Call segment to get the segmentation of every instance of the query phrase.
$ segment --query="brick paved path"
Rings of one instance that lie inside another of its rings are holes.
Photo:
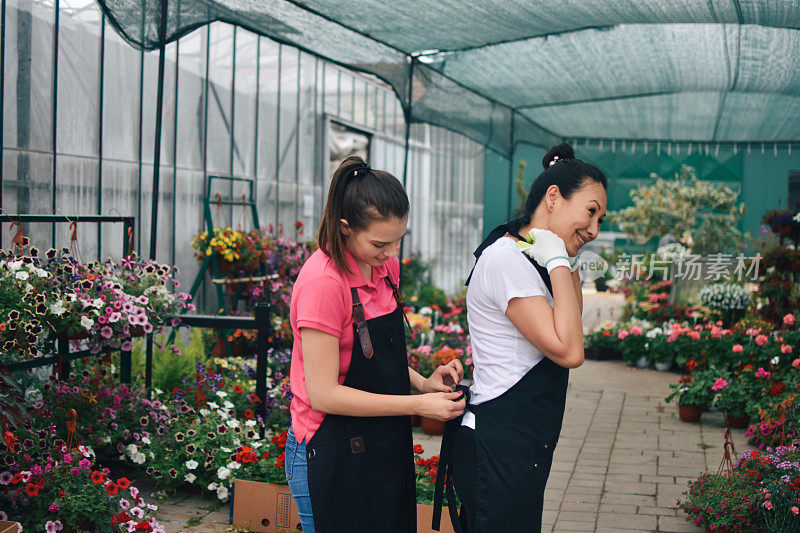
[[[723,418],[718,412],[704,413],[700,424],[685,424],[677,419],[675,406],[663,403],[670,383],[677,381],[677,374],[629,369],[620,361],[601,362],[587,361],[582,367],[571,372],[564,426],[545,495],[544,531],[583,532],[702,531],[687,522],[675,503],[689,480],[704,472],[717,470],[722,452]],[[212,511],[208,509],[210,501],[187,495],[161,502],[160,518],[164,520],[168,533],[226,531],[229,506]],[[415,442],[422,444],[426,455],[438,454],[439,439],[415,432]],[[737,452],[746,448],[742,430],[733,430]],[[192,527],[186,527],[193,516]]]

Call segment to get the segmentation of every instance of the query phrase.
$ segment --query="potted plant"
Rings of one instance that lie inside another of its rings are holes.
[[[751,293],[745,287],[731,283],[715,283],[703,287],[699,292],[699,297],[703,304],[721,313],[723,320],[725,324],[731,325],[739,320],[750,305],[751,297]]]
[[[634,365],[640,368],[645,368],[649,366],[650,361],[647,355],[647,350],[648,340],[644,333],[644,329],[638,325],[633,325],[628,329],[620,329],[617,334],[617,338],[620,342],[620,346],[623,359],[631,365]]]
[[[789,209],[770,209],[762,216],[762,220],[765,224],[769,225],[773,232],[781,236],[791,236],[794,230],[800,227],[800,222],[797,221],[798,217],[796,213]]]
[[[649,360],[653,363],[656,370],[661,372],[665,372],[671,370],[673,364],[674,358],[671,347],[667,341],[667,337],[663,334],[663,330],[657,326],[648,331],[645,335],[649,340],[646,346]]]
[[[673,399],[677,399],[679,418],[685,422],[695,422],[699,420],[703,410],[707,407],[710,402],[712,394],[711,387],[713,382],[716,378],[716,372],[707,370],[695,372],[692,376],[683,376],[677,384],[670,385],[672,392],[664,399],[669,404]]]
[[[713,401],[713,407],[725,414],[728,427],[741,429],[747,427],[749,419],[746,413],[748,402],[749,390],[740,378],[734,375],[726,378],[720,377],[711,388],[717,393]]]

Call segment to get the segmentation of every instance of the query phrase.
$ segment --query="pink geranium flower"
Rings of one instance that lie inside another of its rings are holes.
[[[757,335],[755,340],[758,345],[762,346],[766,345],[768,341],[768,337],[766,335],[760,334],[758,335]]]
[[[795,320],[795,318],[793,314],[789,313],[790,314],[786,314],[783,318],[783,323],[790,326],[794,324]]]
[[[784,343],[781,347],[781,353],[786,354],[792,353],[793,349],[791,345],[785,344]]]
[[[716,392],[727,386],[728,382],[725,379],[721,378],[717,378],[717,379],[712,387],[712,390]]]
[[[743,346],[739,344],[735,344],[734,346],[733,344],[732,351],[734,353],[742,353],[743,351]]]
[[[635,335],[642,335],[643,333],[643,329],[639,326],[632,326],[630,330],[630,334]]]
[[[625,339],[629,334],[629,332],[628,331],[623,329],[618,332],[618,339],[621,340]]]
[[[771,373],[770,372],[765,370],[763,367],[759,367],[754,375],[758,378],[766,379],[770,377]]]

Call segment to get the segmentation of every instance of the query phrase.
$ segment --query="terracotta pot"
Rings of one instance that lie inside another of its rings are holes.
[[[699,421],[702,413],[702,408],[697,406],[685,405],[679,405],[678,407],[679,417],[681,421],[691,423]]]
[[[427,418],[425,417],[421,417],[421,424],[423,432],[429,435],[442,435],[445,427],[445,422]]]
[[[746,414],[740,417],[735,417],[727,413],[726,414],[726,418],[728,427],[738,429],[746,428],[749,424],[749,418]]]

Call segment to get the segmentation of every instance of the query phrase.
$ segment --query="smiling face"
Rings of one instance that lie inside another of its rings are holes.
[[[547,202],[549,213],[549,229],[563,239],[568,255],[575,257],[582,246],[596,238],[606,214],[607,198],[606,191],[600,183],[590,179],[586,179],[583,185],[572,194],[569,199],[563,198],[555,185],[547,191],[544,201]]]
[[[341,230],[345,237],[345,245],[348,252],[356,259],[363,273],[365,264],[371,267],[378,267],[382,265],[389,259],[398,255],[399,245],[407,230],[408,216],[401,218],[391,217],[384,220],[375,220],[365,229],[357,231],[352,230],[346,220],[341,220]]]

